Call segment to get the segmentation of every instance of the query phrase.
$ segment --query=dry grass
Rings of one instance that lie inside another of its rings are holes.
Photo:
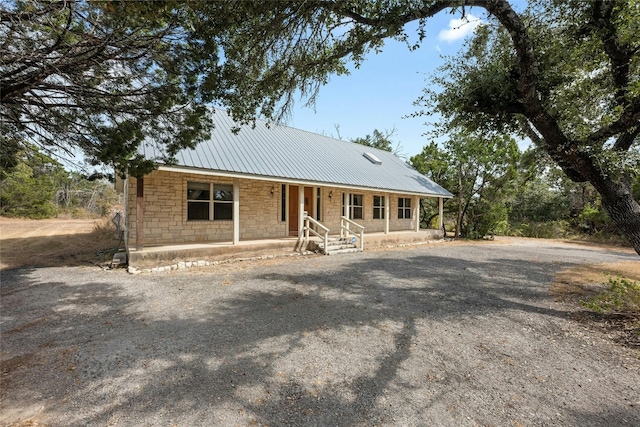
[[[108,218],[96,219],[61,219],[33,220],[0,218],[0,270],[28,266],[71,266],[108,263],[112,257],[112,249],[116,249],[118,242],[115,238],[115,229]]]
[[[578,266],[562,271],[556,275],[556,279],[551,285],[550,289],[552,294],[559,300],[564,300],[569,297],[582,297],[590,295],[597,291],[602,290],[610,277],[620,277],[634,281],[640,281],[640,262],[636,261],[625,261],[627,262],[607,263]]]
[[[621,278],[629,282],[640,282],[640,261],[628,261],[627,262],[607,263],[580,266],[565,270],[557,274],[555,282],[549,288],[558,301],[562,301],[574,307],[572,318],[578,321],[605,332],[610,339],[619,344],[640,350],[640,314],[634,309],[635,305],[629,303],[634,301],[636,293],[624,293],[624,303],[619,307],[628,307],[612,311],[597,308],[604,307],[608,298],[602,297],[610,294],[612,290],[608,286],[610,278]]]

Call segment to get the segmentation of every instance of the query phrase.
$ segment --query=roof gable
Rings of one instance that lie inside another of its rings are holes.
[[[449,192],[412,168],[392,153],[377,149],[285,126],[257,121],[254,128],[250,125],[238,126],[224,110],[216,110],[212,116],[215,126],[210,139],[201,143],[195,149],[182,149],[176,156],[178,167],[191,168],[216,172],[252,175],[275,180],[279,179],[368,189],[411,193],[421,195],[452,197]],[[152,143],[140,148],[144,156],[151,159],[161,158]],[[379,164],[367,158],[364,153],[371,153],[379,160]],[[235,133],[230,130],[234,127],[240,127],[240,131]]]

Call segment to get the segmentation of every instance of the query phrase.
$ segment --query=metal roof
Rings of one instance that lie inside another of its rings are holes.
[[[183,149],[176,155],[177,163],[174,167],[165,166],[160,169],[175,169],[203,173],[219,173],[235,176],[249,175],[255,178],[277,181],[296,182],[408,193],[426,196],[452,197],[451,193],[415,170],[393,154],[385,151],[285,126],[256,121],[255,127],[248,125],[238,126],[224,110],[216,110],[212,116],[215,126],[210,139],[201,143],[195,149]],[[161,154],[153,144],[145,143],[140,149],[145,158],[160,159]],[[365,153],[372,153],[381,163],[377,164],[366,157]],[[240,132],[232,132],[232,127],[240,127]]]

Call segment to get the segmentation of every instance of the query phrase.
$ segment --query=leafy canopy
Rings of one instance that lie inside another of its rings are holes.
[[[239,121],[249,121],[257,115],[276,120],[286,115],[299,92],[311,104],[330,75],[346,73],[348,62],[358,67],[368,52],[381,50],[387,38],[409,41],[404,25],[417,21],[417,44],[407,46],[415,50],[424,38],[427,19],[444,10],[466,11],[466,7],[483,7],[491,18],[463,55],[454,59],[444,71],[443,92],[422,98],[445,117],[444,130],[460,127],[477,132],[526,134],[558,164],[572,180],[592,182],[612,220],[640,254],[640,206],[633,197],[631,183],[640,166],[637,151],[640,128],[640,8],[637,0],[532,0],[523,11],[515,11],[508,0],[322,0],[210,2],[204,0],[149,2],[106,1],[26,2],[14,0],[0,3],[0,116],[2,138],[15,142],[32,141],[42,146],[79,147],[97,162],[106,162],[141,175],[153,166],[135,154],[140,143],[155,144],[159,158],[168,163],[179,148],[192,146],[208,134],[207,105],[224,105]]]

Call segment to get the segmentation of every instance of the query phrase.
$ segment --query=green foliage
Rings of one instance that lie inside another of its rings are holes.
[[[15,157],[17,163],[11,170],[4,173],[0,183],[0,215],[12,217],[23,217],[35,219],[49,218],[61,213],[68,214],[77,217],[106,215],[118,201],[118,197],[112,184],[104,180],[91,181],[77,173],[69,173],[56,160],[32,147],[20,151]]]
[[[587,204],[580,213],[578,217],[581,222],[581,226],[588,232],[592,233],[611,225],[611,223],[605,212],[604,212],[600,206],[596,206],[589,204]]]
[[[507,228],[508,211],[505,201],[513,192],[520,152],[514,140],[509,137],[495,136],[487,139],[479,135],[461,132],[440,147],[433,142],[425,147],[419,155],[411,157],[410,164],[417,170],[442,185],[457,195],[457,203],[451,201],[445,204],[447,214],[455,213],[458,219],[457,233],[470,238],[481,238],[488,234],[503,233]]]
[[[640,111],[640,40],[635,32],[640,25],[640,12],[637,2],[578,0],[574,1],[537,0],[528,2],[525,9],[518,13],[513,12],[505,0],[485,4],[491,15],[486,25],[479,27],[474,37],[458,55],[450,58],[431,80],[441,87],[427,87],[416,105],[426,108],[415,114],[436,116],[436,136],[449,135],[462,129],[487,135],[508,134],[521,138],[528,137],[574,182],[589,183],[600,193],[601,207],[593,207],[600,212],[607,212],[613,223],[640,254],[640,220],[637,191],[633,185],[640,170],[640,159],[638,155]],[[519,200],[520,207],[526,208],[527,200]],[[550,207],[556,202],[547,199]],[[538,211],[535,216],[544,217]]]
[[[53,202],[54,195],[66,177],[66,173],[61,165],[50,157],[36,151],[23,151],[17,156],[19,160],[14,168],[0,182],[0,216],[24,217],[36,219],[47,218],[55,215],[59,211]]]
[[[618,312],[625,312],[640,313],[640,283],[620,277],[616,278],[609,278],[606,289],[600,293],[588,299],[581,301],[582,305],[587,308],[602,314],[606,314]]]
[[[424,175],[445,188],[453,188],[454,182],[453,170],[452,169],[450,153],[439,147],[437,143],[433,142],[425,146],[420,154],[413,156],[409,159],[409,164],[420,173]]]
[[[210,82],[219,81],[220,39],[230,20],[245,5],[193,0],[188,2],[170,1],[157,2],[95,1],[62,2],[9,0],[0,4],[0,97],[0,133],[10,140],[66,150],[82,149],[93,163],[112,165],[123,172],[130,168],[133,173],[141,175],[152,170],[154,163],[135,154],[143,142],[153,145],[158,159],[168,163],[179,149],[193,146],[209,134],[208,107],[215,95]],[[221,83],[215,89],[223,90]]]
[[[351,138],[351,142],[375,148],[386,151],[391,152],[393,151],[393,144],[390,138],[393,134],[393,131],[387,131],[384,133],[375,128],[372,134],[368,134],[364,137],[360,137],[352,139]]]
[[[571,229],[569,222],[565,220],[555,220],[557,221],[543,222],[530,221],[522,222],[511,221],[505,233],[508,235],[520,237],[547,238],[559,238],[566,237]]]
[[[427,19],[444,10],[465,10],[466,5],[483,7],[490,17],[460,54],[452,58],[434,79],[443,90],[426,91],[417,104],[428,108],[415,114],[440,114],[439,132],[454,140],[460,130],[490,140],[497,135],[527,136],[575,182],[589,182],[600,193],[602,206],[640,254],[640,219],[638,200],[629,198],[639,165],[637,156],[627,155],[638,148],[640,129],[640,40],[637,36],[640,18],[637,0],[533,0],[516,12],[508,0],[477,1],[445,0],[416,2],[403,0],[266,2],[259,0],[233,2],[200,0],[139,2],[122,1],[60,2],[11,0],[0,3],[0,134],[11,140],[85,151],[95,162],[106,162],[140,177],[155,165],[137,153],[140,144],[151,145],[159,160],[170,164],[179,148],[192,147],[209,134],[208,105],[226,106],[235,118],[247,123],[257,115],[276,120],[286,116],[299,93],[309,105],[332,74],[347,74],[351,63],[358,69],[367,53],[381,51],[387,38],[402,41],[413,51],[424,41]],[[491,200],[490,190],[469,198],[469,185],[462,183],[459,193],[476,204],[474,197]],[[416,22],[416,43],[410,43],[405,24]]]

